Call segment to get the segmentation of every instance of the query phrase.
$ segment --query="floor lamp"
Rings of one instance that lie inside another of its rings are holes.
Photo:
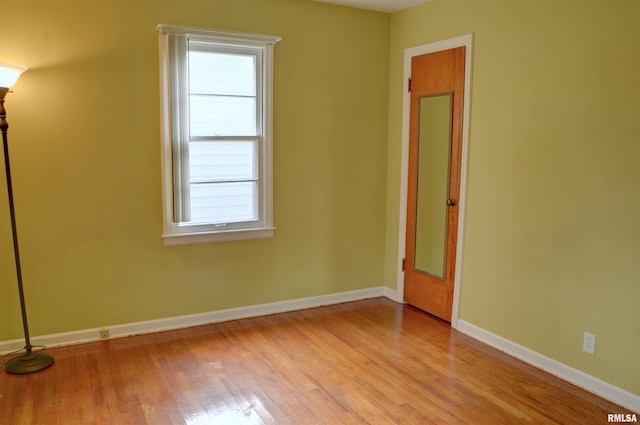
[[[23,66],[0,62],[0,130],[2,134],[4,153],[7,188],[13,237],[14,253],[24,332],[26,345],[25,347],[26,353],[15,358],[6,363],[5,368],[6,372],[12,374],[27,374],[37,372],[49,367],[54,363],[53,357],[43,353],[37,352],[33,352],[33,347],[30,342],[20,262],[14,207],[7,136],[8,124],[6,120],[6,111],[4,107],[5,97],[8,92],[10,87],[14,85],[19,77],[27,68]]]

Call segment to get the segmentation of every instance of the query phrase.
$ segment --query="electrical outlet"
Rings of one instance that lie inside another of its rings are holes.
[[[586,332],[584,334],[583,347],[583,351],[588,353],[593,354],[595,353],[596,337],[596,335]]]
[[[107,329],[101,329],[100,332],[100,338],[105,339],[105,338],[109,338],[109,330]]]

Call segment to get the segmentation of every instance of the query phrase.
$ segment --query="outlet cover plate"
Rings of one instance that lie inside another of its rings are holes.
[[[588,353],[591,354],[595,354],[596,336],[596,335],[586,332],[584,334],[583,347],[583,351]]]

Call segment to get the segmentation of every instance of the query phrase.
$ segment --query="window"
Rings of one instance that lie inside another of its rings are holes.
[[[165,245],[174,245],[272,237],[274,232],[272,212],[272,153],[271,128],[273,47],[279,41],[280,37],[226,32],[161,25],[157,28],[160,39],[162,126],[162,158],[164,237]]]

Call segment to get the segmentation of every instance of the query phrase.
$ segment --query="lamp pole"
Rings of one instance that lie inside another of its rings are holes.
[[[9,127],[6,118],[6,111],[4,105],[6,95],[9,91],[9,87],[0,87],[0,132],[2,133],[5,167],[8,197],[13,238],[14,255],[22,317],[25,340],[25,347],[26,353],[15,358],[6,363],[5,368],[6,372],[12,374],[27,374],[37,372],[51,366],[54,362],[54,358],[44,353],[34,352],[30,340],[22,278],[16,222],[15,217],[14,202],[10,166],[7,132]],[[27,69],[21,66],[22,70],[18,74]],[[0,68],[6,64],[0,63]]]

